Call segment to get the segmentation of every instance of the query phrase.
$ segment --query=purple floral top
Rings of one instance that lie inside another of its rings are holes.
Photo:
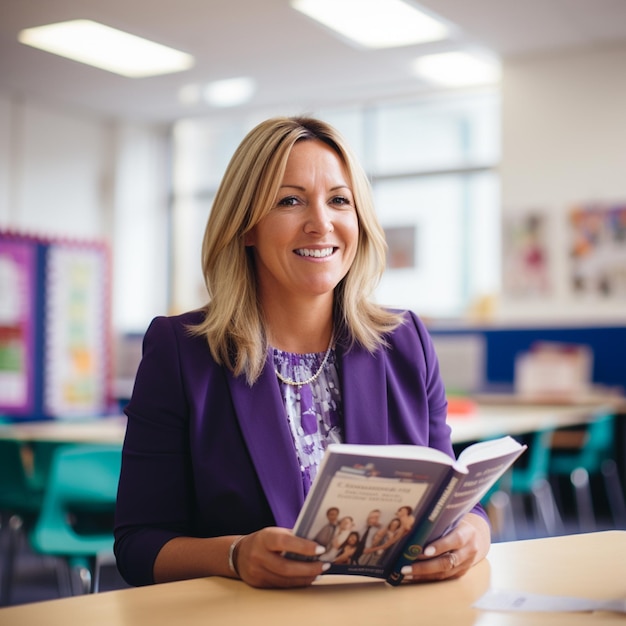
[[[312,383],[300,387],[288,384],[278,380],[285,406],[286,412],[301,470],[305,495],[309,490],[328,444],[342,441],[342,408],[335,352],[333,348],[330,353],[327,361],[319,375]],[[312,377],[319,369],[327,353],[316,353],[296,354],[273,349],[273,361],[275,369],[284,377],[296,381],[303,381]]]

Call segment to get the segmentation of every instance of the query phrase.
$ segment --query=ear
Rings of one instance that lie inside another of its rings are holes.
[[[253,247],[255,244],[255,230],[254,228],[250,230],[244,235],[244,245],[247,247]]]

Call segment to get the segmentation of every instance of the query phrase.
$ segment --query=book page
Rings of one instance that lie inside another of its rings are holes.
[[[520,450],[521,444],[508,435],[504,437],[482,441],[471,445],[464,449],[460,454],[458,458],[458,463],[466,466],[498,457],[507,457],[511,454]]]
[[[443,511],[433,527],[428,538],[429,542],[445,534],[458,522],[459,518],[471,510],[476,503],[480,501],[499,478],[527,447],[510,438],[511,442],[504,442],[500,447],[507,452],[493,458],[489,456],[479,461],[477,460],[469,465],[469,473],[460,474],[455,491],[446,503]]]

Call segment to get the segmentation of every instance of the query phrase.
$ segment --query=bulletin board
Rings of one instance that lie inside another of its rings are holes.
[[[69,417],[97,413],[107,408],[110,378],[109,373],[108,258],[105,246],[63,242],[50,244],[46,252],[45,281],[46,303],[44,378],[44,412],[48,415]]]
[[[0,414],[17,415],[28,415],[35,410],[35,324],[37,269],[37,248],[34,242],[6,236],[0,238]]]
[[[52,418],[89,417],[109,412],[111,405],[110,259],[107,246],[102,242],[53,240],[4,233],[0,232],[0,369],[0,413],[9,417]]]

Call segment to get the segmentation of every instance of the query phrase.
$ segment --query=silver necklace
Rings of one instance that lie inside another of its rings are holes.
[[[330,342],[320,366],[312,376],[303,381],[296,381],[289,377],[284,376],[274,367],[275,374],[279,380],[288,385],[300,388],[300,387],[311,384],[319,377],[325,366],[328,360],[333,347],[334,332],[331,336]]]

